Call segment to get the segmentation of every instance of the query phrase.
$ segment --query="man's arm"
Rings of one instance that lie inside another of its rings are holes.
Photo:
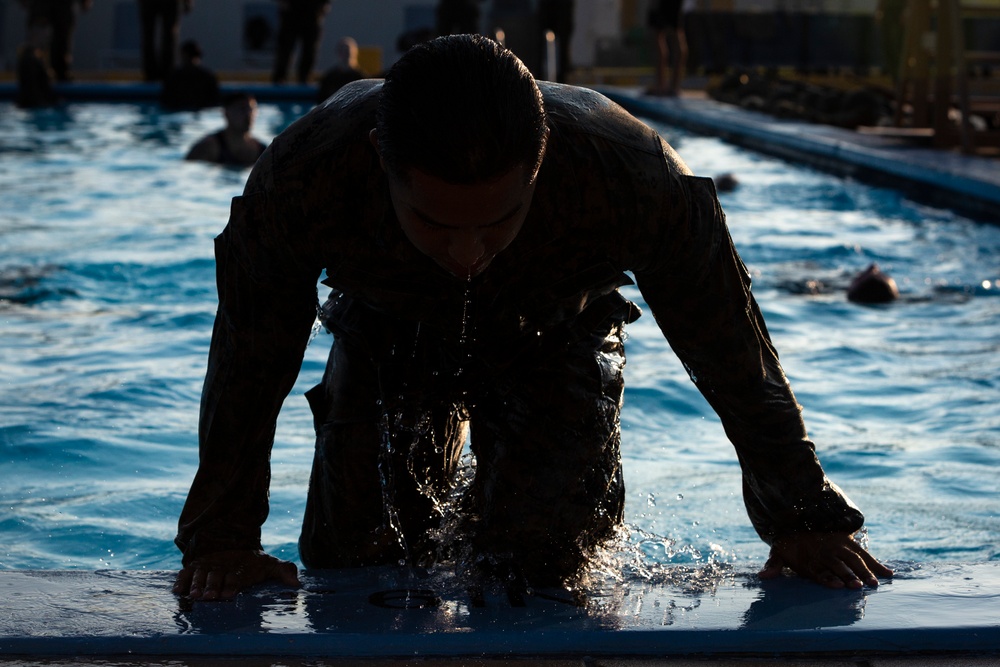
[[[762,539],[772,546],[772,557],[762,574],[768,575],[785,566],[827,585],[834,579],[841,585],[855,585],[856,581],[872,582],[872,577],[890,574],[850,538],[863,525],[863,515],[823,472],[801,418],[801,412],[782,369],[750,287],[750,277],[731,240],[710,180],[679,176],[676,183],[683,191],[684,210],[672,227],[661,258],[636,275],[638,285],[667,340],[721,420],[727,435],[735,447],[743,473],[744,500],[752,522]],[[828,564],[820,569],[811,564],[818,559]]]
[[[269,460],[278,412],[297,375],[316,314],[316,282],[319,272],[307,249],[295,247],[300,236],[293,220],[279,213],[265,190],[234,199],[230,223],[215,242],[219,301],[202,398],[199,432],[199,467],[180,518],[176,543],[183,553],[184,568],[177,579],[177,591],[186,595],[224,598],[235,577],[242,586],[254,582],[256,576],[277,576],[289,582],[287,567],[261,552],[260,529],[268,514]]]

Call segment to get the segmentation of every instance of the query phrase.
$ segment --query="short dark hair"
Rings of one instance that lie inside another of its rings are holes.
[[[256,100],[255,96],[244,91],[233,91],[223,95],[221,102],[221,107],[226,108],[237,103],[251,102]]]
[[[187,40],[182,43],[180,50],[183,56],[190,59],[201,58],[203,57],[203,52],[198,42],[194,40]]]
[[[414,168],[452,183],[466,184],[492,180],[519,166],[526,166],[528,178],[534,174],[544,154],[547,137],[546,116],[542,95],[528,69],[514,54],[494,41],[479,35],[453,35],[437,38],[413,47],[386,73],[379,101],[377,120],[379,152],[388,171],[396,176],[405,177],[407,169]]]

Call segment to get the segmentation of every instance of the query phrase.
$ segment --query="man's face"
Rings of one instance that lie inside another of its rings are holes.
[[[494,257],[509,246],[521,229],[529,210],[535,187],[535,174],[529,181],[526,174],[527,167],[518,167],[492,181],[468,185],[452,184],[412,168],[405,179],[388,174],[389,186],[392,202],[402,230],[413,245],[443,268],[459,278],[470,279],[480,274],[487,268]]]
[[[241,100],[233,102],[224,108],[224,114],[229,126],[241,132],[249,132],[253,127],[257,113],[257,103],[253,98],[248,100]]]

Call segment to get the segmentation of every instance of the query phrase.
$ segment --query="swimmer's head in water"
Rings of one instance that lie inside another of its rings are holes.
[[[735,176],[731,173],[726,172],[718,175],[713,178],[717,192],[722,193],[735,191],[734,190],[738,187],[739,183]]]
[[[898,287],[893,278],[881,272],[877,264],[873,263],[853,279],[847,290],[847,296],[850,301],[861,303],[887,303],[893,301],[899,297]]]

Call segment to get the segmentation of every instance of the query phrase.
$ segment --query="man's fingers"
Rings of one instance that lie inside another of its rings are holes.
[[[814,581],[828,588],[835,589],[841,589],[845,587],[845,580],[831,569],[827,569],[812,573],[809,577]]]
[[[246,588],[268,580],[275,580],[285,585],[296,587],[301,587],[297,574],[298,570],[294,563],[278,559],[262,552],[221,552],[203,560],[194,561],[177,574],[173,589],[176,594],[186,595],[193,599],[208,600],[223,600],[230,599]]]
[[[247,582],[243,581],[242,573],[238,571],[234,572],[230,571],[225,573],[219,593],[219,598],[225,600],[231,599],[246,585],[250,585],[258,582]]]
[[[845,564],[850,570],[852,575],[857,581],[859,585],[851,587],[859,587],[866,585],[874,587],[878,587],[878,579],[874,572],[871,571],[869,560],[863,557],[868,552],[863,552],[850,551],[844,560]],[[847,582],[850,587],[851,582]]]
[[[867,581],[871,581],[871,576],[868,572],[862,561],[852,552],[845,556],[845,560],[838,560],[830,566],[830,571],[832,575],[836,580],[831,587],[837,588],[846,587],[856,589],[865,586],[861,578],[858,578],[863,576]],[[855,569],[860,565],[865,574]],[[830,585],[831,581],[826,584]]]
[[[182,595],[186,595],[194,599],[202,599],[209,600],[218,599],[225,587],[226,570],[194,563],[183,569],[178,575],[174,587],[174,593]]]
[[[764,567],[758,572],[758,576],[762,579],[773,579],[780,576],[784,567],[784,563],[782,559],[776,555],[772,554],[765,563]]]
[[[177,575],[173,587],[173,593],[180,595],[188,595],[191,587],[193,573],[191,569],[187,568],[183,568]]]
[[[230,575],[229,571],[224,569],[213,569],[208,572],[205,584],[202,599],[208,600],[212,600],[221,598],[226,587],[226,582]]]
[[[815,579],[825,585],[831,586],[832,580],[826,576],[827,573],[839,580],[840,584],[833,583],[832,587],[840,588],[843,584],[850,588],[861,588],[866,585],[876,588],[879,584],[877,572],[881,574],[887,573],[891,576],[891,570],[883,566],[866,551],[862,549],[844,548],[829,556],[827,568],[822,569]]]
[[[772,547],[770,557],[760,575],[764,579],[776,577],[780,571],[776,564],[786,566],[802,576],[830,588],[861,588],[865,586],[878,586],[880,577],[892,577],[892,571],[881,563],[849,535],[843,534],[800,533],[777,540]]]
[[[861,555],[870,571],[878,578],[891,578],[894,573],[892,569],[884,565],[868,552],[863,550]]]
[[[302,587],[297,575],[298,570],[295,564],[291,562],[279,560],[276,565],[272,574],[273,578],[277,579],[282,583],[286,585],[296,587]]]
[[[206,582],[208,575],[208,571],[203,567],[195,565],[193,568],[193,572],[189,594],[193,598],[201,598],[206,587]]]

